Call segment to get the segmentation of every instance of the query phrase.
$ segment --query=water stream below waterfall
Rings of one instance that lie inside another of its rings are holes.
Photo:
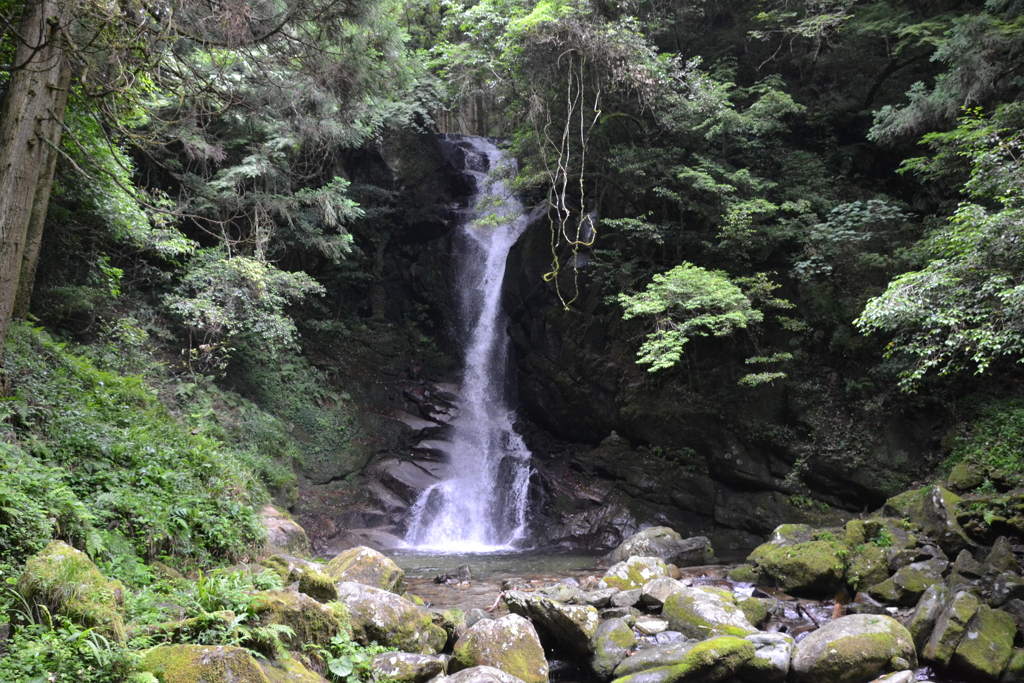
[[[514,160],[506,159],[491,139],[452,135],[447,142],[459,145],[464,154],[466,171],[475,181],[477,189],[456,240],[457,297],[467,332],[458,416],[454,420],[451,440],[442,449],[448,460],[448,477],[424,490],[410,512],[406,542],[412,547],[444,552],[490,552],[510,549],[525,536],[530,453],[513,427],[514,413],[506,401],[506,318],[501,306],[501,291],[508,252],[528,223],[521,204],[508,188],[504,178],[514,170]]]

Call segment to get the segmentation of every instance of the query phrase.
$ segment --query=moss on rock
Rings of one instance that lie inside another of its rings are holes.
[[[748,597],[736,599],[736,604],[740,609],[752,625],[759,628],[767,621],[769,614],[769,608],[772,603],[769,599]]]
[[[254,612],[259,616],[263,625],[280,624],[290,627],[294,632],[293,636],[281,638],[288,644],[290,649],[297,649],[306,644],[325,646],[329,644],[332,638],[343,629],[331,608],[325,606],[306,595],[287,591],[264,591],[256,594],[252,604]]]
[[[846,571],[846,581],[854,591],[860,591],[883,582],[889,577],[888,563],[885,551],[876,545],[872,544],[856,546],[848,560]]]
[[[862,683],[894,669],[912,668],[916,666],[916,652],[910,633],[891,617],[879,615],[852,615],[835,620],[812,632],[798,644],[792,663],[792,669],[798,681],[809,683]]]
[[[354,582],[391,592],[400,595],[405,592],[404,571],[391,560],[377,551],[367,547],[360,546],[343,551],[329,562],[326,567],[326,573],[336,582]]]
[[[761,545],[750,557],[755,558],[761,580],[771,581],[781,589],[794,595],[809,597],[824,597],[832,594],[839,588],[845,569],[845,549],[833,540],[821,540],[780,546],[769,544]]]
[[[452,673],[477,666],[491,666],[517,677],[526,683],[547,683],[549,667],[537,633],[530,621],[518,615],[511,614],[496,620],[487,619],[479,621],[464,633],[455,645],[448,668]]]
[[[621,591],[628,591],[642,588],[646,583],[656,578],[668,576],[668,569],[664,561],[657,557],[646,557],[634,556],[612,566],[603,577],[603,581],[607,586],[617,588]]]
[[[17,589],[29,604],[45,607],[50,613],[62,615],[83,626],[94,629],[99,633],[118,642],[125,642],[125,629],[123,615],[123,588],[120,582],[106,579],[86,554],[61,541],[53,541],[29,560],[17,584]]]
[[[338,595],[336,587],[331,577],[324,573],[312,568],[308,568],[300,575],[298,590],[319,602],[324,603],[336,600]]]
[[[681,662],[675,665],[646,670],[616,679],[615,683],[648,683],[691,682],[709,682],[720,681],[730,678],[746,662],[755,656],[755,647],[751,642],[732,636],[719,636],[699,643],[691,648],[684,656]]]
[[[160,683],[271,683],[248,651],[240,647],[192,645],[170,645],[153,648],[144,655],[140,669],[154,674]]]
[[[668,620],[671,629],[681,632],[688,637],[701,639],[724,635],[744,636],[756,630],[733,600],[731,594],[726,597],[715,591],[710,591],[703,588],[684,588],[668,597],[663,607],[662,616]]]
[[[1014,653],[1013,644],[1017,629],[1013,619],[1008,613],[992,609],[982,604],[969,623],[952,657],[952,665],[955,669],[968,675],[970,680],[997,680],[1010,661]]]
[[[614,670],[626,656],[628,652],[636,643],[636,633],[621,619],[610,619],[601,623],[594,637],[593,644],[593,654],[591,658],[591,668],[601,679],[607,679],[611,677]]]
[[[260,660],[259,665],[270,683],[325,683],[325,679],[318,674],[311,671],[299,661],[297,657],[292,657],[270,660]]]

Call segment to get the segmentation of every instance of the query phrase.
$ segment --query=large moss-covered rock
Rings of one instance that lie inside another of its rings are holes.
[[[633,630],[621,619],[609,619],[600,624],[594,636],[592,650],[591,667],[596,675],[603,679],[610,679],[615,669],[626,656],[627,652],[636,645],[636,636]]]
[[[327,683],[325,678],[307,668],[295,657],[290,656],[286,658],[277,658],[272,660],[262,659],[258,663],[270,683]]]
[[[792,669],[797,680],[806,683],[863,683],[889,671],[916,668],[916,653],[910,633],[893,618],[880,615],[852,615],[837,619],[812,632],[798,644],[792,662]]]
[[[308,570],[324,573],[323,565],[285,553],[278,553],[262,559],[260,564],[278,574],[286,585],[300,580],[303,573]]]
[[[343,551],[326,565],[326,573],[337,582],[355,582],[401,595],[405,591],[404,580],[404,571],[386,556],[368,547],[360,546]]]
[[[643,604],[649,608],[656,609],[661,607],[669,595],[684,587],[684,584],[667,576],[654,579],[646,583],[641,590],[641,600]]]
[[[795,646],[795,640],[790,636],[783,633],[774,633],[758,632],[744,637],[755,645],[755,655],[744,663],[737,672],[737,676],[741,679],[753,683],[778,683],[785,680],[789,672],[791,661]]]
[[[764,544],[755,550],[747,560],[756,563],[761,580],[769,580],[783,590],[794,595],[810,597],[824,597],[834,594],[841,584],[845,566],[845,549],[834,541],[821,540],[787,545]]]
[[[862,591],[885,581],[889,576],[889,566],[885,550],[874,544],[862,544],[854,547],[848,559],[846,571],[846,582],[856,591]]]
[[[734,600],[736,604],[744,614],[749,622],[759,629],[767,620],[774,601],[767,598],[743,597],[738,597]]]
[[[921,651],[922,659],[940,664],[942,666],[948,666],[968,624],[979,606],[979,601],[974,595],[966,591],[961,591],[956,593],[938,616],[929,639]]]
[[[640,589],[647,583],[654,579],[668,576],[668,568],[664,561],[657,557],[633,556],[610,567],[604,576],[603,581],[607,586],[617,588],[621,591]]]
[[[283,636],[282,640],[292,649],[297,649],[306,644],[321,646],[327,646],[333,637],[341,631],[341,625],[333,611],[305,594],[287,591],[263,591],[255,595],[252,604],[253,611],[260,617],[262,625],[279,624],[290,627],[295,634],[291,636]]]
[[[942,585],[933,585],[926,590],[919,600],[914,611],[905,624],[912,636],[918,651],[922,650],[930,637],[937,619],[944,608],[947,601],[949,591]]]
[[[324,603],[337,600],[337,589],[334,582],[330,576],[323,572],[313,568],[308,568],[300,574],[298,588],[299,592],[307,595],[315,600]]]
[[[1010,661],[1013,655],[1013,644],[1016,633],[1016,626],[1010,614],[981,605],[969,623],[963,636],[957,646],[951,661],[953,668],[969,676],[969,680],[997,680]]]
[[[548,679],[549,667],[536,630],[530,621],[516,614],[511,614],[496,620],[486,619],[478,621],[461,636],[456,643],[449,665],[450,671],[455,672],[477,666],[491,666],[517,677],[527,683],[545,683]]]
[[[1005,669],[1000,680],[1003,683],[1024,683],[1024,650],[1018,649],[1014,651],[1009,663]]]
[[[376,680],[394,681],[398,683],[423,683],[445,672],[445,663],[443,657],[399,652],[384,652],[374,657],[370,666]]]
[[[924,534],[936,541],[944,552],[953,557],[962,550],[974,546],[957,520],[956,515],[956,506],[961,497],[937,485],[906,492],[888,500],[882,509],[883,513],[892,516],[903,517],[920,527]]]
[[[696,641],[684,641],[648,647],[622,660],[614,670],[613,677],[617,679],[654,669],[662,669],[674,666],[682,662],[687,653],[696,645]]]
[[[597,630],[599,619],[597,610],[591,606],[573,605],[566,605],[541,596],[518,591],[507,591],[504,598],[509,611],[531,620],[539,631],[541,636],[549,642],[563,646],[579,655],[589,655],[591,642]]]
[[[742,609],[736,605],[734,600],[729,592],[702,588],[683,588],[667,597],[661,614],[668,620],[671,629],[682,633],[688,637],[700,639],[723,635],[744,636],[757,630],[747,619]]]
[[[289,553],[309,553],[309,543],[307,535],[304,529],[286,514],[272,505],[266,505],[259,511],[259,518],[261,523],[267,531],[267,540],[268,554],[278,551]]]
[[[170,645],[156,647],[147,651],[142,660],[141,669],[153,673],[161,683],[271,683],[248,650],[239,647],[194,645]]]
[[[75,623],[94,629],[99,633],[118,642],[126,640],[123,613],[123,589],[120,582],[106,579],[86,554],[61,541],[53,541],[28,561],[17,585],[19,593],[29,604],[43,606],[51,613],[65,616]]]
[[[484,666],[480,666],[460,671],[444,678],[444,683],[522,683],[519,679],[514,676],[494,667]]]
[[[948,561],[936,559],[913,563],[898,570],[893,576],[869,589],[869,595],[878,600],[892,604],[907,606],[915,604],[929,587],[942,584],[943,578],[943,573],[949,565]]]
[[[756,649],[752,642],[732,636],[719,636],[698,643],[689,648],[678,663],[671,665],[646,670],[616,679],[617,683],[713,683],[730,678],[748,661],[756,655]]]
[[[713,549],[709,540],[705,537],[701,536],[684,539],[675,531],[668,527],[651,527],[635,534],[627,539],[608,555],[606,559],[612,563],[622,562],[633,556],[657,557],[669,564],[684,567],[710,564],[714,559]]]
[[[344,604],[349,614],[354,638],[364,645],[373,641],[406,652],[421,654],[437,654],[447,642],[447,634],[444,629],[434,624],[429,614],[411,602],[391,592],[353,582],[339,582],[337,586],[339,595],[338,602]]]

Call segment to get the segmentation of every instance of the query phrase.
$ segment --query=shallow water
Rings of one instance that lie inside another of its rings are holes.
[[[490,553],[434,553],[409,549],[405,550],[394,550],[385,552],[406,572],[407,577],[422,579],[434,577],[464,565],[470,565],[475,580],[498,580],[508,578],[533,578],[548,576],[560,578],[597,572],[598,564],[604,553],[577,551],[560,553],[549,551],[502,551]]]

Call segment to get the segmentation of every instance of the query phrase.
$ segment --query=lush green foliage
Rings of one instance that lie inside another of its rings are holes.
[[[979,418],[968,425],[959,436],[946,463],[947,468],[961,462],[969,463],[984,479],[982,487],[991,490],[995,481],[1001,490],[1024,486],[1024,405],[1016,401],[1005,404],[995,403],[988,406]]]
[[[124,683],[136,672],[137,656],[124,647],[108,640],[91,629],[84,629],[57,618],[46,624],[35,624],[16,628],[10,639],[4,642],[9,655],[0,658],[0,681],[7,683],[18,683],[32,681],[43,681],[55,683]]]

